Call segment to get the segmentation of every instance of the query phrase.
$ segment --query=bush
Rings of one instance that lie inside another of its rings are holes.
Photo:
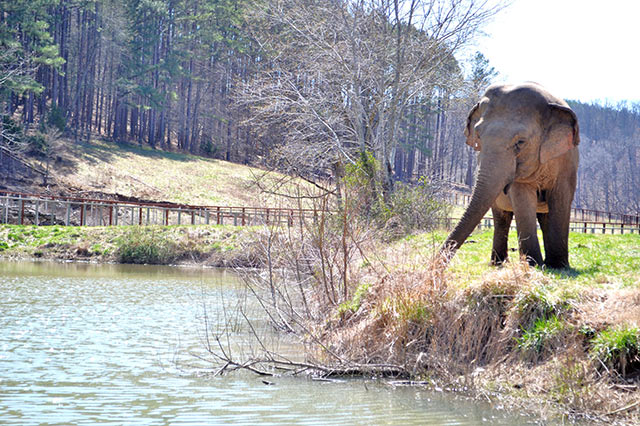
[[[381,173],[381,166],[370,152],[364,152],[355,164],[345,166],[344,188],[347,195],[349,213],[374,222],[380,228],[386,229],[387,237],[395,238],[400,237],[415,231],[426,231],[434,229],[439,223],[440,219],[448,216],[450,206],[439,199],[440,188],[425,177],[421,177],[415,185],[396,181],[394,190],[385,198],[382,189],[382,185],[377,180]]]
[[[29,149],[29,153],[32,155],[42,156],[46,155],[47,147],[48,149],[46,139],[44,134],[40,132],[36,132],[35,134],[32,134],[26,137],[26,141],[28,145]]]
[[[201,142],[200,147],[201,152],[205,154],[206,156],[211,157],[215,157],[218,152],[218,148],[211,139],[207,138]]]
[[[118,239],[116,251],[116,257],[120,263],[145,264],[167,264],[171,263],[177,259],[177,244],[171,240],[162,237],[153,232],[149,233],[137,227],[136,227]]]
[[[601,364],[618,372],[624,377],[629,373],[640,371],[640,329],[633,327],[619,327],[617,328],[609,328],[598,333],[591,342],[592,343],[591,356]]]
[[[360,157],[356,163],[345,165],[345,174],[343,179],[345,195],[345,201],[350,214],[362,217],[368,219],[376,219],[384,210],[384,198],[380,186],[377,181],[380,171],[380,164],[370,151],[360,153]]]
[[[371,286],[369,283],[358,286],[351,300],[341,303],[338,308],[338,312],[339,316],[343,316],[347,312],[355,313],[359,310],[363,299],[365,297]]]
[[[50,110],[47,116],[47,123],[49,126],[57,128],[60,132],[64,132],[66,125],[66,121],[64,113],[60,108],[54,105]]]
[[[391,198],[391,205],[387,212],[387,223],[392,219],[395,226],[398,227],[401,234],[406,234],[416,231],[428,231],[437,227],[440,219],[447,217],[449,212],[449,205],[438,199],[439,192],[439,188],[431,183],[427,178],[423,176],[419,180],[417,186],[398,182]]]

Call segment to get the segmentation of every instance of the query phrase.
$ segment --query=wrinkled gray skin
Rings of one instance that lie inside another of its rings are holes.
[[[578,164],[579,129],[576,115],[563,100],[556,98],[536,83],[529,83],[521,85],[492,85],[469,113],[465,134],[469,145],[479,152],[479,171],[470,203],[461,220],[445,241],[442,250],[450,256],[462,245],[491,207],[495,226],[491,262],[499,265],[507,259],[507,242],[509,228],[514,214],[521,254],[526,256],[530,264],[545,265],[552,268],[568,268],[568,239],[570,211],[575,189]],[[542,230],[546,257],[543,261],[536,230],[536,218]]]

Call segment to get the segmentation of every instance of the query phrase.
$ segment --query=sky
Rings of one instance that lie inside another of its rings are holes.
[[[513,83],[533,81],[543,85],[552,93],[564,99],[615,104],[621,101],[640,102],[640,0],[513,0],[511,4],[497,14],[483,30],[486,35],[479,37],[473,48],[483,53],[490,63],[500,74],[495,81]]]

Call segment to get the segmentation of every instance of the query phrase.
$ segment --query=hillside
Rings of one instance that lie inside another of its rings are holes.
[[[230,162],[180,153],[157,150],[125,143],[116,144],[94,139],[89,143],[74,143],[70,140],[63,140],[50,169],[50,184],[45,188],[38,179],[14,185],[7,189],[34,192],[50,192],[56,194],[104,198],[129,198],[201,205],[240,206],[280,206],[294,203],[289,199],[268,193],[272,190],[292,190],[295,180],[284,175]],[[44,159],[30,159],[33,165],[45,168]]]

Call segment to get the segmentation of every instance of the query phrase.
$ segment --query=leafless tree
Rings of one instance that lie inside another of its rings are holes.
[[[257,137],[266,138],[275,135],[273,154],[276,160],[284,160],[303,173],[335,176],[340,174],[340,165],[355,161],[359,152],[371,151],[382,165],[378,180],[385,195],[391,188],[391,176],[395,151],[398,145],[400,124],[408,107],[432,102],[435,96],[454,93],[460,85],[462,75],[454,55],[498,9],[481,0],[385,0],[305,1],[279,0],[254,8],[248,19],[248,24],[264,58],[261,70],[238,88],[237,97],[239,103],[248,107],[251,113],[245,123]]]

